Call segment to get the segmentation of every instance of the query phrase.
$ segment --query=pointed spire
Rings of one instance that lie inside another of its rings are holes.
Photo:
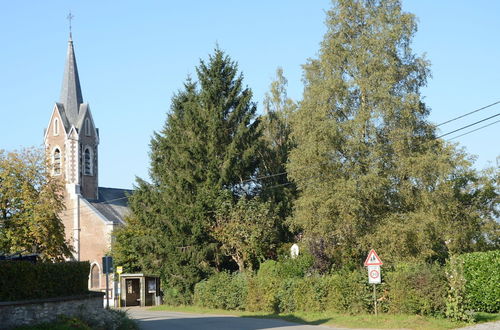
[[[60,101],[64,106],[68,119],[71,124],[75,124],[77,120],[80,105],[83,101],[79,78],[71,33],[70,31],[68,43],[67,57],[65,67],[62,85]]]

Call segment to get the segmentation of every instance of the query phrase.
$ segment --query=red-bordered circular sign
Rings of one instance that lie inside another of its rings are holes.
[[[373,279],[376,279],[380,277],[380,274],[378,270],[374,269],[373,269],[369,272],[369,276]]]

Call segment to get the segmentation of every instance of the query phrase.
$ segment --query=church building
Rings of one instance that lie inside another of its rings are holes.
[[[52,175],[60,177],[65,184],[65,194],[64,198],[66,209],[62,212],[61,217],[65,227],[66,237],[74,249],[74,259],[80,261],[89,261],[91,265],[89,272],[89,288],[95,291],[104,290],[106,286],[105,277],[102,271],[102,257],[110,251],[113,230],[124,224],[124,217],[128,213],[127,197],[131,190],[99,187],[99,130],[96,126],[88,103],[84,103],[78,72],[72,38],[70,33],[61,91],[60,100],[56,102],[52,111],[49,122],[44,134],[44,144],[47,152],[50,157]]]

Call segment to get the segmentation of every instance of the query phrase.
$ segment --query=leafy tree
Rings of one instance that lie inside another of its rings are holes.
[[[43,150],[35,149],[28,149],[18,152],[8,152],[0,150],[0,252],[5,254],[27,252],[40,254],[41,259],[59,261],[71,256],[71,249],[65,238],[64,227],[58,214],[64,210],[63,197],[63,184],[49,173],[49,167],[45,159]]]
[[[264,106],[265,114],[262,118],[262,134],[261,141],[262,145],[259,151],[261,161],[258,174],[262,179],[258,181],[261,188],[260,193],[261,199],[270,201],[274,210],[281,220],[277,224],[279,230],[281,241],[289,241],[291,238],[291,233],[285,223],[286,218],[290,216],[292,210],[293,202],[296,197],[296,187],[288,178],[286,167],[289,157],[290,151],[294,148],[295,144],[291,136],[290,117],[297,107],[294,101],[287,96],[286,89],[288,82],[283,73],[282,67],[276,70],[276,80],[271,83],[270,90],[266,95],[264,102]]]
[[[491,222],[485,216],[495,194],[482,194],[474,185],[479,176],[471,168],[471,163],[464,154],[435,136],[434,128],[426,119],[430,110],[421,101],[420,91],[429,76],[429,62],[411,52],[411,40],[417,28],[413,14],[402,12],[400,0],[338,0],[327,14],[327,31],[321,45],[318,58],[309,60],[304,67],[305,90],[303,100],[292,121],[293,133],[297,146],[291,153],[288,171],[301,193],[296,203],[292,225],[302,230],[317,261],[317,269],[328,269],[331,261],[337,266],[344,264],[361,263],[370,247],[375,247],[381,256],[395,259],[412,257],[433,260],[446,258],[449,253],[456,253],[472,249],[482,234],[483,222]]]
[[[264,203],[260,201],[258,197],[248,199],[244,197],[240,198],[235,205],[230,196],[222,201],[216,213],[216,222],[213,229],[213,235],[215,239],[221,243],[221,250],[223,254],[231,257],[237,263],[240,272],[246,269],[252,270],[262,261],[269,257],[269,252],[273,250],[277,242],[277,233],[276,218],[272,213],[269,203]]]
[[[155,231],[158,227],[156,224],[156,216],[160,210],[153,208],[160,204],[159,195],[152,185],[138,178],[134,193],[128,199],[131,211],[125,220],[127,225],[119,228],[113,232],[114,238],[114,243],[111,251],[116,264],[124,267],[125,272],[139,272],[143,270],[152,270],[157,271],[160,260],[155,252],[161,244],[161,235],[156,235]]]
[[[196,69],[198,81],[187,80],[183,88],[172,99],[171,111],[161,132],[155,134],[151,142],[151,185],[139,180],[139,189],[132,197],[132,213],[128,233],[117,237],[117,243],[123,248],[129,245],[133,231],[138,230],[141,234],[140,242],[144,242],[144,246],[138,243],[134,248],[137,258],[143,260],[138,263],[145,270],[159,272],[171,291],[172,302],[189,302],[195,284],[214,270],[231,267],[219,250],[219,244],[211,235],[211,229],[214,225],[218,199],[223,191],[228,191],[236,197],[252,188],[244,184],[249,177],[255,174],[257,163],[256,151],[258,147],[256,142],[260,134],[258,127],[259,123],[255,118],[256,106],[251,100],[252,94],[251,89],[243,87],[243,75],[238,73],[237,64],[217,48],[206,62],[202,60]]]

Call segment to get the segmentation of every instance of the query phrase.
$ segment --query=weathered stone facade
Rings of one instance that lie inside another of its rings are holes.
[[[103,293],[99,292],[92,292],[85,295],[66,297],[42,299],[14,302],[0,302],[0,329],[10,329],[18,326],[46,322],[50,322],[56,320],[59,315],[64,315],[69,316],[78,315],[83,311],[92,311],[103,308],[102,299]]]

